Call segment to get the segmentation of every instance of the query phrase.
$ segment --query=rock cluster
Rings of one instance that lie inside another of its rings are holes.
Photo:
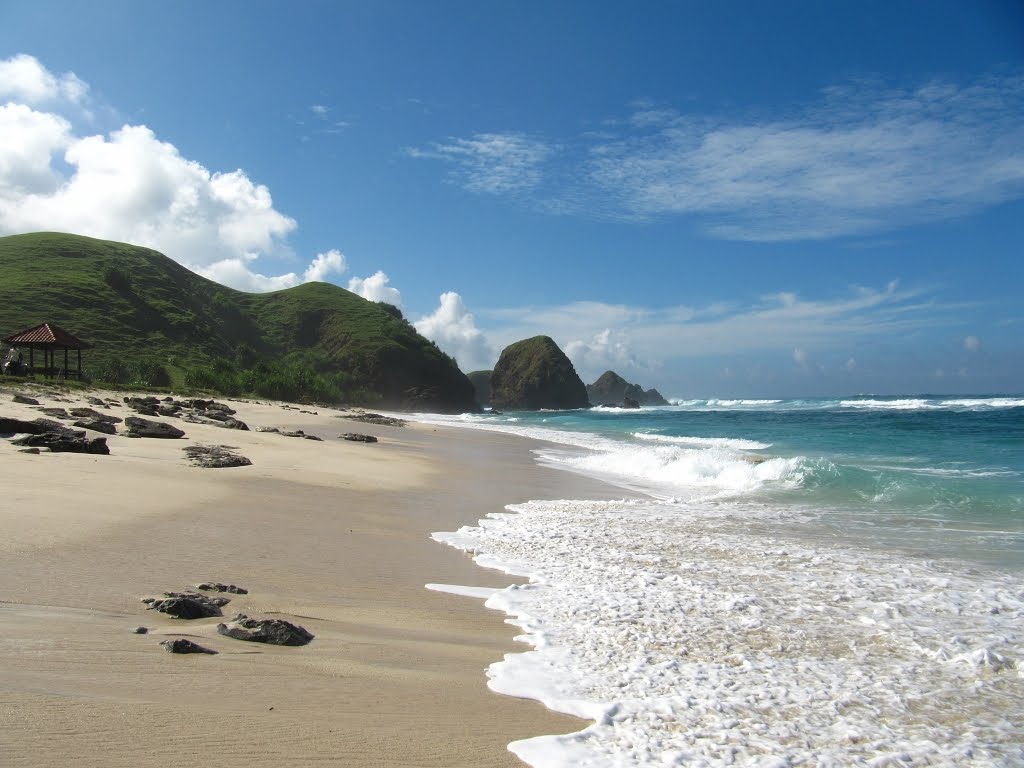
[[[124,401],[126,405],[140,415],[154,417],[161,416],[179,418],[190,423],[209,424],[224,428],[248,431],[248,426],[243,422],[234,418],[236,411],[227,405],[216,401],[197,398],[179,400],[169,397],[159,399],[153,396],[144,397],[125,397]]]
[[[628,382],[612,370],[604,372],[594,383],[586,387],[591,404],[615,407],[638,408],[643,405],[661,406],[669,404],[656,389],[643,390],[641,386]]]
[[[199,593],[187,592],[165,592],[163,598],[144,598],[142,602],[147,604],[148,608],[177,618],[189,620],[201,618],[216,617],[222,616],[221,608],[230,602],[230,598],[222,597],[213,597]]]
[[[366,412],[367,413],[343,414],[337,417],[343,418],[359,422],[385,426],[404,427],[407,423],[404,419],[386,416],[382,414]]]
[[[0,417],[0,434],[10,435],[21,434],[25,436],[12,440],[12,444],[29,449],[40,449],[45,448],[53,452],[65,452],[86,453],[98,455],[106,455],[110,453],[105,438],[88,439],[84,431],[73,430],[56,421],[40,418],[29,421],[8,417]]]
[[[378,438],[371,435],[359,433],[344,433],[338,436],[341,439],[349,441],[369,443],[378,443]]]

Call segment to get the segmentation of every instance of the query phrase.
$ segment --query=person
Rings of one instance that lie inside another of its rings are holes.
[[[5,375],[14,375],[20,367],[20,363],[22,359],[21,353],[12,347],[8,351],[3,360],[2,371]],[[18,361],[18,365],[16,368],[16,359]]]

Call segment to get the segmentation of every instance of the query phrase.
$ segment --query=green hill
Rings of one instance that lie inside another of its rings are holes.
[[[251,294],[237,291],[201,277],[155,250],[57,232],[0,237],[0,337],[43,322],[55,323],[95,346],[84,355],[87,376],[117,383],[127,371],[140,378],[169,376],[174,383],[287,397],[297,386],[306,397],[336,397],[352,402],[410,409],[458,411],[475,409],[472,385],[449,356],[415,331],[396,307],[368,301],[331,283],[309,283],[273,293]]]

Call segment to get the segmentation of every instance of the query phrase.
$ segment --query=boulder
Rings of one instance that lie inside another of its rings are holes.
[[[24,395],[18,394],[13,394],[13,402],[22,404],[33,405],[39,405],[39,401],[33,398]]]
[[[113,424],[121,423],[123,419],[119,417],[97,411],[91,408],[85,408],[79,407],[69,409],[70,415],[75,418],[107,422]]]
[[[230,446],[213,446],[193,445],[182,449],[194,465],[205,468],[226,468],[244,466],[248,466],[252,464],[251,460],[233,452]]]
[[[69,419],[72,417],[65,408],[59,407],[40,407],[38,410],[48,416],[61,419]]]
[[[30,434],[12,441],[14,445],[27,447],[46,448],[53,452],[68,452],[101,455],[109,455],[110,451],[106,443],[106,438],[87,439],[84,432],[49,432],[41,434]]]
[[[351,441],[369,443],[378,443],[378,438],[371,435],[359,433],[345,433],[338,436],[339,438],[344,440]]]
[[[205,582],[196,585],[197,590],[210,591],[225,593],[242,594],[248,594],[248,590],[233,584],[226,584],[218,582]]]
[[[226,598],[213,598],[197,593],[183,593],[167,592],[164,598],[146,598],[141,601],[147,604],[149,609],[168,614],[173,617],[188,620],[222,616],[221,607],[230,601]]]
[[[194,642],[184,638],[177,638],[160,641],[160,645],[168,652],[178,654],[187,654],[192,653],[209,654],[213,655],[218,653],[217,651],[201,646]]]
[[[308,644],[315,636],[303,628],[281,619],[255,619],[242,614],[237,614],[229,625],[222,623],[217,625],[217,630],[219,634],[236,639],[252,642],[258,642],[286,646],[299,646]]]
[[[73,426],[85,429],[99,432],[110,435],[116,435],[116,428],[113,423],[103,420],[79,420],[73,422]]]
[[[134,416],[129,416],[124,420],[125,428],[125,434],[132,437],[139,437],[169,439],[175,439],[183,437],[185,433],[181,430],[164,422],[153,421]]]
[[[572,409],[591,407],[585,386],[568,358],[549,336],[538,336],[511,344],[503,350],[490,378],[491,388],[491,405],[495,408],[506,410]]]
[[[359,413],[339,415],[339,418],[343,418],[364,423],[386,426],[404,427],[407,423],[404,419],[386,416],[378,413],[364,412],[366,413]]]
[[[58,422],[48,419],[39,418],[29,421],[8,417],[0,417],[0,434],[28,434],[37,435],[50,432],[75,434],[75,431]]]

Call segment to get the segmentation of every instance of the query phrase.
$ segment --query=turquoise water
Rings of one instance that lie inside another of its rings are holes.
[[[605,456],[582,462],[564,454],[562,462],[607,479],[686,498],[707,495],[737,503],[770,505],[802,513],[814,532],[823,529],[870,544],[895,547],[922,555],[960,557],[1011,569],[1024,568],[1024,396],[945,397],[928,395],[911,397],[778,400],[689,400],[670,407],[503,414],[478,417],[482,425],[604,449]],[[758,458],[790,460],[784,471],[757,479],[744,472],[731,472],[737,462]]]
[[[546,442],[531,449],[542,464],[603,479],[629,490],[616,500],[509,498],[505,513],[490,513],[476,525],[434,534],[437,540],[472,553],[478,563],[530,579],[496,592],[485,603],[507,614],[534,650],[508,656],[487,672],[494,691],[531,698],[594,723],[578,733],[516,741],[509,748],[535,768],[770,765],[985,766],[1024,765],[1024,492],[1024,397],[917,397],[805,400],[688,400],[669,407],[431,417],[431,421],[526,435]]]

